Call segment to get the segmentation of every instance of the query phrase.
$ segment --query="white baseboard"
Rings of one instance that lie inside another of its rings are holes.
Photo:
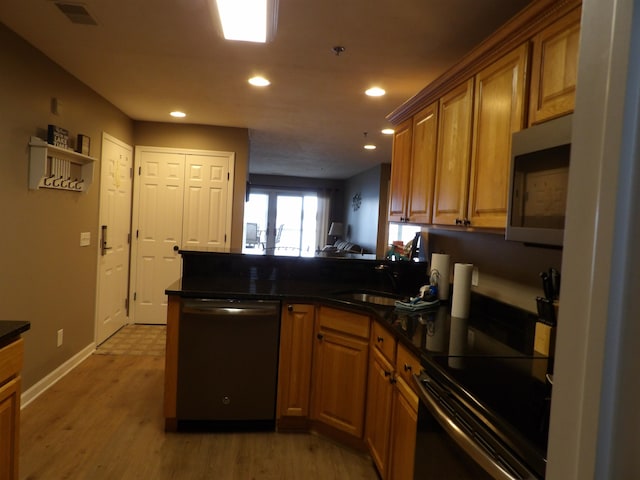
[[[57,382],[89,356],[96,350],[95,342],[93,342],[57,368],[26,391],[21,394],[21,409],[25,407]]]

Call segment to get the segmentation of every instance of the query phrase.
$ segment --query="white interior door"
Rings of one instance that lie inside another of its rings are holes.
[[[232,158],[229,153],[222,153],[218,155],[204,155],[190,154],[186,156],[185,202],[184,209],[182,248],[204,247],[224,250],[226,243],[226,233],[228,229],[228,220],[230,220],[229,207],[230,162]]]
[[[231,214],[233,188],[234,153],[143,147],[136,147],[136,165],[139,172],[139,180],[136,184],[134,198],[134,235],[132,273],[133,322],[137,323],[166,324],[167,297],[164,293],[167,287],[180,278],[182,264],[178,249],[199,248],[203,247],[226,252],[230,244]]]
[[[97,345],[103,342],[119,329],[127,323],[127,312],[126,303],[128,294],[129,254],[130,256],[129,241],[131,210],[131,190],[132,148],[103,132],[102,141],[99,224],[98,235],[98,282],[96,308],[96,329],[95,340]]]
[[[136,148],[136,161],[139,168],[138,204],[136,238],[137,242],[134,297],[134,323],[157,324],[166,323],[167,297],[164,292],[169,285],[180,278],[181,270],[181,262],[177,249],[180,245],[182,230],[185,154],[147,150]]]

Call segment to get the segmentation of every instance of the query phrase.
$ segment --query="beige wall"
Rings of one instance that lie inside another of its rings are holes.
[[[124,114],[12,33],[0,23],[0,190],[0,223],[2,233],[0,243],[0,320],[30,320],[32,329],[25,334],[25,364],[23,372],[23,388],[28,388],[94,341],[94,318],[96,283],[99,193],[99,161],[94,170],[94,182],[87,193],[28,189],[28,142],[31,135],[46,138],[46,127],[50,122],[68,129],[73,139],[79,132],[91,137],[91,155],[99,157],[103,130],[130,145],[133,139],[133,124]],[[62,106],[60,115],[51,114],[51,97],[58,97]],[[80,232],[91,232],[91,246],[79,247]],[[56,347],[57,329],[64,329],[64,344]]]
[[[0,223],[3,233],[0,248],[0,320],[26,320],[31,322],[31,330],[25,334],[25,363],[23,371],[23,390],[28,389],[94,342],[101,138],[103,131],[132,146],[143,145],[236,152],[233,218],[231,247],[241,246],[244,197],[248,166],[248,133],[246,129],[144,122],[134,122],[122,112],[0,24],[0,119]],[[68,129],[73,140],[79,132],[91,138],[91,155],[97,158],[93,184],[85,194],[42,189],[34,191],[28,189],[29,159],[28,141],[31,135],[46,138],[47,124],[55,124]],[[91,232],[91,246],[79,247],[80,232]],[[56,97],[61,105],[59,116],[51,113],[51,99]],[[64,329],[64,344],[56,347],[58,329]]]
[[[231,240],[231,250],[241,250],[242,246],[244,203],[248,173],[249,139],[247,129],[239,128],[208,126],[171,123],[135,122],[134,127],[134,136],[136,145],[143,146],[150,146],[235,152],[234,198]]]

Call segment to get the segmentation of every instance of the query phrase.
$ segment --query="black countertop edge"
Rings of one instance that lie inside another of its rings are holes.
[[[392,321],[396,311],[395,306],[380,305],[357,301],[349,298],[348,292],[354,292],[364,291],[357,288],[343,288],[337,287],[329,291],[313,293],[273,293],[273,294],[224,291],[215,292],[211,291],[183,289],[181,279],[168,286],[165,293],[169,295],[177,295],[184,298],[234,299],[241,300],[274,300],[287,301],[293,303],[310,303],[336,307],[363,314],[369,315],[380,323],[391,333],[414,353],[419,360],[422,354],[421,349],[412,343],[402,329],[395,327]],[[366,290],[371,293],[376,293],[401,299],[403,296],[387,292],[374,292]]]
[[[30,322],[26,321],[6,321],[0,320],[0,346],[6,345],[15,338],[19,336],[30,329]]]

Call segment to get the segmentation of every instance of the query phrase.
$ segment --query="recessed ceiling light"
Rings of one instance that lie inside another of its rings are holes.
[[[265,78],[260,76],[256,76],[249,79],[248,82],[252,85],[260,87],[270,86],[271,82]]]
[[[372,144],[366,144],[365,146],[364,144],[364,149],[369,150],[375,150],[376,148],[376,146]]]
[[[371,96],[377,97],[378,96],[382,96],[386,94],[385,90],[379,87],[372,87],[365,91],[366,95]]]
[[[175,118],[182,118],[186,117],[186,113],[179,111],[174,111],[170,112],[170,115]]]
[[[395,133],[395,130],[390,128],[386,128],[381,130],[381,133],[387,135],[391,135]]]

